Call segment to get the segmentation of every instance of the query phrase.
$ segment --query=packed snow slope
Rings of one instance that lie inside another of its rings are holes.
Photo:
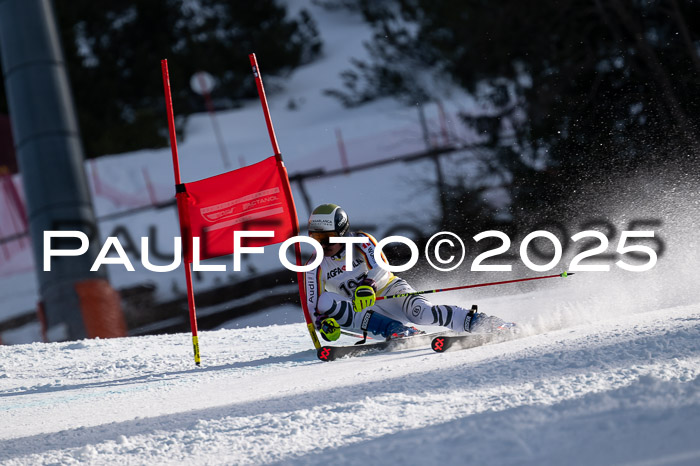
[[[318,362],[303,324],[212,330],[201,334],[203,366],[194,367],[187,334],[0,347],[0,463],[4,465],[77,464],[370,464],[386,460],[403,464],[698,464],[700,457],[700,303],[639,313],[626,313],[546,332],[536,325],[535,310],[522,313],[526,338],[467,350],[437,354],[426,348],[374,354],[327,363]],[[575,286],[573,281],[544,293],[546,298],[561,298]],[[542,299],[525,294],[518,298],[530,302]]]

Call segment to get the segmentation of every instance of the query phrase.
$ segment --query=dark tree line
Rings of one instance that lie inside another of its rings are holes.
[[[478,132],[495,168],[513,178],[508,187],[513,201],[513,216],[544,210],[547,205],[558,206],[572,189],[633,172],[637,169],[681,163],[698,168],[700,146],[700,2],[692,0],[531,0],[495,1],[473,0],[318,0],[330,8],[347,8],[361,13],[376,33],[369,44],[372,60],[355,62],[342,76],[343,88],[328,91],[349,105],[358,105],[388,94],[413,104],[447,98],[435,83],[452,81],[471,93],[480,104],[481,111],[461,115],[464,124]],[[462,195],[476,198],[473,192]]]
[[[314,21],[305,11],[294,17],[288,17],[285,7],[274,0],[258,0],[250,2],[231,0],[154,0],[144,1],[112,0],[108,1],[73,0],[53,2],[86,153],[90,157],[167,145],[167,124],[165,120],[160,59],[168,59],[176,115],[181,118],[204,108],[204,101],[189,88],[190,76],[203,69],[213,75],[219,84],[211,96],[218,107],[234,107],[243,99],[257,95],[248,59],[248,53],[255,52],[262,58],[266,75],[283,75],[298,66],[313,60],[320,53],[321,44]],[[0,104],[7,111],[3,92]]]

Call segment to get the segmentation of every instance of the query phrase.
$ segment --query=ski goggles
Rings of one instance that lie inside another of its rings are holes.
[[[338,234],[335,232],[309,232],[309,236],[321,244],[322,246],[326,246],[330,245],[330,239],[328,238],[334,237],[338,237]]]

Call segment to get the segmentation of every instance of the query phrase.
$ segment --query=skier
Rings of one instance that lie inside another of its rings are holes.
[[[388,339],[409,336],[422,332],[409,324],[438,325],[456,332],[470,332],[481,333],[501,330],[514,326],[496,317],[486,315],[454,305],[434,305],[421,295],[415,295],[388,299],[375,302],[377,296],[385,296],[416,292],[407,282],[382,268],[376,262],[374,253],[377,242],[374,237],[364,232],[349,232],[348,216],[342,208],[334,204],[324,204],[315,208],[310,216],[308,226],[309,236],[319,242],[323,250],[324,257],[317,269],[305,273],[307,303],[309,310],[314,313],[316,327],[326,341],[333,341],[339,339],[341,327],[366,334],[370,332]],[[369,242],[352,245],[352,271],[346,270],[346,256],[351,246],[330,242],[329,237],[343,237],[367,238]],[[314,254],[309,262],[316,260]]]

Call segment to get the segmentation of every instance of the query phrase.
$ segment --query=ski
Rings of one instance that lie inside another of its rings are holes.
[[[519,338],[518,334],[510,331],[499,331],[491,333],[470,333],[455,335],[440,335],[433,338],[431,342],[431,348],[436,352],[441,353],[453,349],[455,350],[473,348],[487,344],[503,342]]]
[[[320,360],[327,362],[346,357],[353,357],[370,352],[377,351],[390,351],[417,347],[421,347],[443,333],[430,333],[383,341],[353,345],[337,346],[323,346],[317,350],[317,355]]]

